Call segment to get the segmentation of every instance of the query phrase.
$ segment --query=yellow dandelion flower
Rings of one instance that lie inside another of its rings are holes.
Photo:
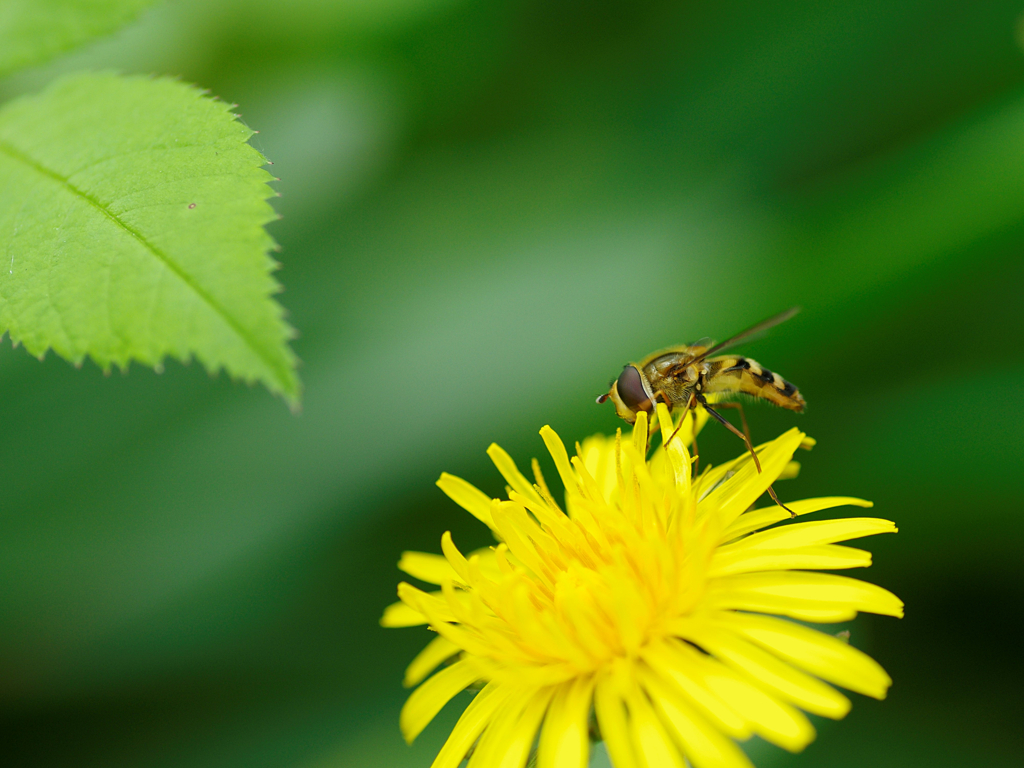
[[[815,732],[804,712],[841,719],[851,702],[828,683],[882,699],[892,680],[874,660],[836,637],[785,619],[816,623],[846,621],[860,611],[901,617],[902,601],[880,587],[843,576],[815,571],[869,566],[870,553],[836,543],[896,529],[892,522],[873,518],[850,518],[774,525],[790,518],[782,508],[750,509],[776,478],[794,472],[793,453],[810,439],[795,428],[757,449],[763,472],[758,473],[748,454],[693,477],[688,445],[697,424],[688,416],[676,439],[671,414],[660,404],[657,416],[666,448],[658,448],[647,461],[647,415],[641,412],[631,438],[595,436],[578,445],[572,459],[550,426],[540,432],[565,488],[565,509],[556,501],[533,461],[534,483],[527,480],[507,453],[494,444],[487,451],[508,484],[508,500],[491,499],[466,481],[445,473],[437,483],[447,495],[491,528],[500,543],[465,557],[446,532],[441,542],[443,555],[406,552],[398,566],[411,576],[440,587],[431,593],[402,582],[398,602],[387,609],[381,621],[386,626],[429,625],[437,635],[407,668],[405,685],[417,686],[402,710],[399,725],[410,743],[453,696],[472,686],[479,687],[435,760],[432,768],[455,768],[471,752],[469,768],[521,768],[536,745],[537,768],[582,768],[588,764],[591,736],[604,740],[615,768],[749,768],[750,762],[735,743],[754,734],[794,752],[811,742]],[[859,498],[827,497],[788,503],[797,516],[842,505],[872,506]]]

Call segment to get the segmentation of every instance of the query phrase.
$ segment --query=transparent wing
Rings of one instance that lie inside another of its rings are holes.
[[[711,355],[715,354],[740,343],[758,337],[773,327],[791,318],[800,311],[800,307],[793,307],[781,313],[765,320],[751,327],[728,339],[705,349],[687,363],[690,364],[696,363]]]

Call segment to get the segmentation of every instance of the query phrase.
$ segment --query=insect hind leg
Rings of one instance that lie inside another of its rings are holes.
[[[709,405],[703,396],[698,395],[697,399],[701,406],[716,420],[744,441],[752,457],[758,472],[763,472],[758,457],[754,449],[749,434],[742,432]]]
[[[759,460],[753,447],[745,417],[743,413],[742,406],[738,403],[723,403],[715,405],[739,408],[744,428],[743,433],[709,405],[704,396],[698,395],[697,400],[711,416],[744,441],[752,457],[758,473],[763,472]],[[779,500],[772,486],[768,486],[767,492],[774,502],[789,513],[791,517],[796,517],[796,514]]]
[[[743,429],[743,434],[748,445],[752,444],[749,428],[745,415],[742,403],[735,401],[717,402],[715,407],[722,408],[737,409],[739,412]]]

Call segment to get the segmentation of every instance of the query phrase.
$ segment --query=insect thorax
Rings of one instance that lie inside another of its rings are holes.
[[[704,370],[699,370],[700,366],[680,366],[680,355],[671,354],[657,358],[649,363],[644,368],[644,373],[651,385],[652,389],[655,394],[661,393],[663,398],[671,405],[684,405],[689,402],[691,394],[698,383],[702,381]]]

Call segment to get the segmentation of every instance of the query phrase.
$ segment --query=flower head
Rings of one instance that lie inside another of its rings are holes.
[[[418,685],[402,710],[400,726],[410,742],[451,698],[469,686],[480,686],[432,766],[455,768],[472,748],[470,767],[523,767],[537,738],[537,768],[586,767],[591,737],[603,738],[616,768],[684,768],[684,759],[697,768],[750,766],[736,742],[754,734],[795,752],[815,737],[805,712],[840,719],[851,702],[828,683],[881,699],[892,681],[877,663],[839,638],[775,616],[816,623],[846,621],[861,611],[902,616],[902,602],[885,589],[843,576],[814,571],[868,566],[871,554],[836,543],[896,529],[892,522],[873,518],[850,518],[770,526],[791,518],[782,508],[750,509],[773,481],[793,469],[792,454],[810,440],[796,428],[757,449],[763,471],[759,474],[748,454],[694,477],[687,445],[701,422],[686,416],[677,436],[671,414],[660,404],[657,415],[664,443],[647,461],[647,415],[641,412],[631,438],[595,436],[578,445],[573,458],[550,427],[540,430],[565,489],[565,509],[555,500],[534,460],[534,483],[524,478],[509,455],[493,444],[488,453],[508,484],[508,500],[491,499],[465,481],[445,473],[437,483],[451,498],[491,528],[499,544],[465,557],[446,533],[442,539],[443,555],[406,552],[398,566],[407,574],[441,588],[429,593],[404,582],[381,622],[387,626],[428,625],[438,634],[407,668],[406,685]],[[856,498],[828,497],[788,503],[797,516],[841,505],[872,506]]]

